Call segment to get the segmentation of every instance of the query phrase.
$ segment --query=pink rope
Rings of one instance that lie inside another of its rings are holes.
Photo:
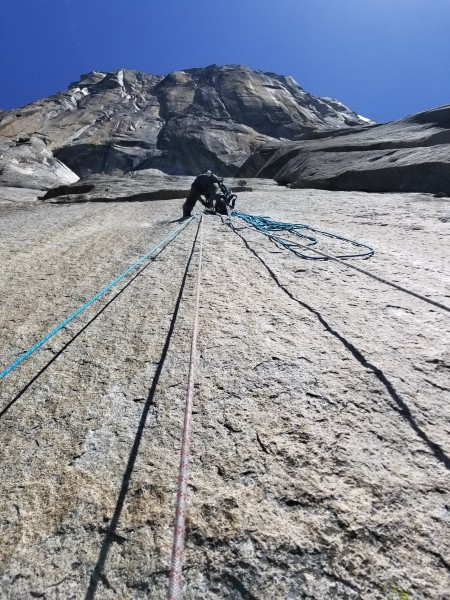
[[[188,465],[189,461],[194,387],[194,380],[198,331],[200,296],[203,240],[203,217],[201,215],[199,229],[199,253],[193,328],[192,333],[189,370],[182,438],[175,520],[170,574],[169,581],[168,600],[178,600],[182,598],[182,588],[183,584],[182,571],[184,554],[185,528],[187,497]]]

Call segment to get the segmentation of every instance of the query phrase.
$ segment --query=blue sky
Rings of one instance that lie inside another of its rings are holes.
[[[0,108],[14,108],[64,89],[82,74],[94,70],[112,71],[122,67],[161,74],[180,69],[218,64],[243,64],[255,69],[293,76],[305,90],[315,95],[335,97],[359,113],[379,121],[388,121],[450,102],[450,0],[1,0],[0,23]]]

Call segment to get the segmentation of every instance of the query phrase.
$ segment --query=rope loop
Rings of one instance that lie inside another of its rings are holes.
[[[309,260],[327,260],[331,257],[323,255],[311,255],[301,251],[318,245],[319,239],[311,234],[317,234],[344,242],[360,249],[366,249],[357,253],[338,255],[334,258],[344,259],[357,258],[370,258],[375,253],[374,249],[367,245],[357,241],[335,234],[314,228],[306,224],[298,223],[281,222],[273,220],[266,216],[251,215],[237,211],[233,211],[229,216],[229,222],[230,226],[234,227],[233,218],[238,218],[244,221],[248,227],[252,227],[263,234],[280,247],[289,251],[301,258]],[[278,232],[290,234],[301,239],[303,243],[301,244],[289,239],[279,236]]]

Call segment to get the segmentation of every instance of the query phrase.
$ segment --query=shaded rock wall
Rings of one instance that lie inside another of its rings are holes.
[[[389,191],[450,192],[450,105],[417,114],[391,123],[365,127],[354,130],[334,131],[306,134],[301,141],[285,143],[279,142],[266,145],[248,159],[239,172],[241,176],[252,176],[271,177],[282,183],[289,183],[291,187],[339,190],[359,190],[375,192]]]
[[[304,132],[359,125],[368,121],[335,100],[315,97],[305,92],[292,78],[257,71],[238,65],[220,67],[214,65],[205,68],[174,72],[165,77],[128,70],[119,70],[113,73],[93,72],[83,76],[67,90],[19,109],[0,114],[0,147],[23,136],[38,133],[45,136],[52,154],[79,176],[98,174],[121,175],[133,170],[155,168],[170,174],[196,174],[208,166],[224,176],[233,175],[251,153],[264,143],[278,139],[294,140]],[[29,182],[18,176],[15,185],[29,186]]]

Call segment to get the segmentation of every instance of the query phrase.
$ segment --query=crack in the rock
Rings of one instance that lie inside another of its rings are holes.
[[[244,600],[258,600],[258,597],[251,593],[237,577],[228,571],[224,571],[222,574],[222,580],[233,586],[235,590],[239,592]]]
[[[442,368],[449,369],[450,371],[450,364],[448,364],[442,359],[438,358],[435,358],[431,359],[424,361],[429,364],[435,364],[437,369]]]
[[[350,581],[336,574],[330,572],[324,569],[323,568],[323,572],[325,576],[353,590],[360,593],[362,591],[357,586]]]
[[[307,391],[306,394],[306,396],[319,399],[322,400],[324,400],[329,403],[335,405],[336,403],[326,397],[322,395]]]
[[[432,555],[433,556],[438,559],[445,568],[449,571],[450,571],[450,563],[446,561],[444,557],[438,552],[427,548],[423,546],[419,546],[420,549],[425,552]]]
[[[62,583],[68,580],[72,580],[74,579],[69,576],[67,576],[65,577],[59,581],[55,583],[48,586],[49,588],[56,587]]]
[[[237,433],[242,432],[242,430],[235,427],[228,422],[224,422],[223,425],[227,430],[233,433]]]
[[[428,383],[432,386],[442,391],[445,391],[450,392],[450,388],[442,386],[439,385],[432,381],[428,379],[424,379],[424,381]]]
[[[256,438],[260,447],[265,453],[270,455],[271,453],[269,449],[265,446],[261,440],[259,435],[257,431],[256,436]]]

